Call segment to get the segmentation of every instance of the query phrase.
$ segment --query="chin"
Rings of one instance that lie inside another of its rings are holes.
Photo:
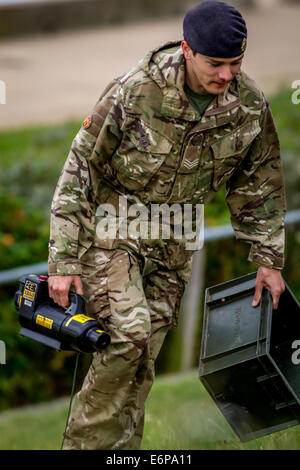
[[[212,84],[208,87],[208,91],[212,94],[217,94],[215,95],[221,94],[225,91],[227,84],[221,85],[223,86],[219,86],[216,84]]]
[[[206,93],[218,95],[224,93],[225,90],[228,84],[228,82],[227,82],[223,85],[218,85],[214,82],[210,81],[206,83],[206,84],[202,82],[201,84],[202,90]]]

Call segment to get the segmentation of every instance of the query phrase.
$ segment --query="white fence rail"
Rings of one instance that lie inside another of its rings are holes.
[[[14,282],[19,280],[21,276],[31,273],[38,274],[48,274],[48,266],[47,262],[42,262],[36,264],[0,271],[0,284],[6,284]],[[204,239],[205,243],[224,239],[229,238],[234,236],[234,232],[231,225],[227,225],[216,227],[211,227],[213,228],[206,227],[204,231]],[[286,226],[296,223],[300,223],[300,210],[294,210],[288,212],[286,216],[285,221]]]

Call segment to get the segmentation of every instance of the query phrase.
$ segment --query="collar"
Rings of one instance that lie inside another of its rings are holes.
[[[198,131],[211,128],[228,123],[236,116],[240,106],[240,100],[238,90],[238,75],[230,82],[225,90],[222,94],[218,95],[212,100],[202,117],[199,114],[190,103],[184,91],[185,75],[185,61],[179,41],[168,43],[162,47],[151,52],[148,56],[149,59],[147,72],[162,90],[163,98],[161,109],[161,114],[165,116],[182,119],[190,121],[198,121],[196,126]]]

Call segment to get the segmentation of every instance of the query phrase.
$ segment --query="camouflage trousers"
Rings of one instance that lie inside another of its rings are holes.
[[[74,396],[70,417],[66,431],[63,449],[84,449],[88,450],[113,449],[139,449],[143,435],[145,402],[152,385],[155,373],[154,364],[167,333],[173,324],[178,311],[185,284],[177,271],[155,270],[144,276],[139,262],[134,255],[124,250],[104,250],[92,247],[82,259],[82,280],[88,314],[96,317],[111,336],[111,344],[107,349],[93,354],[93,359],[80,391]]]

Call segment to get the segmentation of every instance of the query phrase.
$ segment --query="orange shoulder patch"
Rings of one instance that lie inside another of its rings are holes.
[[[89,128],[90,127],[92,123],[92,119],[90,115],[89,117],[88,117],[84,120],[82,124],[85,129]]]

